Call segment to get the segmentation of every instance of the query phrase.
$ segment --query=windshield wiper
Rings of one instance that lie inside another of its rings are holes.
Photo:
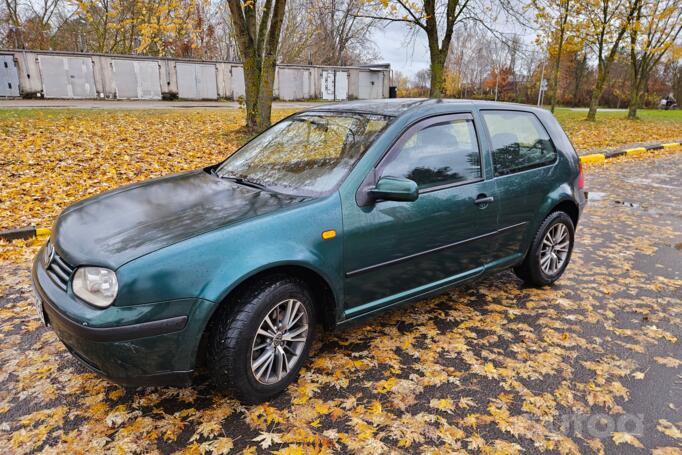
[[[268,191],[268,188],[264,185],[258,182],[250,180],[241,176],[223,175],[218,174],[214,169],[212,172],[216,177],[232,181],[236,183],[244,186],[248,186],[259,189],[263,190]]]

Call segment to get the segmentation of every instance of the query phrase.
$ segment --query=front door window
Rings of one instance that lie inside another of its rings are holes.
[[[405,178],[415,181],[421,190],[434,187],[480,179],[482,175],[480,158],[473,121],[467,119],[458,119],[432,124],[408,136],[398,147],[381,171],[381,176],[387,176]]]

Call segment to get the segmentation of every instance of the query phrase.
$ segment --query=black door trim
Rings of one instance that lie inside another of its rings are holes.
[[[425,255],[430,254],[454,247],[463,245],[481,239],[498,235],[509,230],[524,226],[529,222],[522,222],[513,225],[507,226],[497,230],[487,233],[444,245],[408,255],[402,257],[379,263],[358,269],[353,270],[345,273],[345,277],[349,278],[372,270],[379,268],[403,262]]]

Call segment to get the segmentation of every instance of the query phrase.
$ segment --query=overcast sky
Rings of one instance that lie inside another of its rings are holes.
[[[375,43],[381,57],[378,62],[391,64],[391,68],[412,77],[417,71],[428,68],[430,63],[426,33],[420,29],[414,30],[407,24],[395,22],[391,22],[386,25],[380,25],[372,31],[371,39]],[[531,29],[522,27],[514,23],[501,19],[494,22],[495,28],[506,34],[517,33],[526,45],[532,45],[536,33]]]
[[[389,23],[386,27],[381,26],[375,29],[373,33],[372,40],[375,42],[381,56],[380,62],[390,63],[392,69],[397,70],[409,76],[413,76],[418,71],[429,67],[429,61],[428,46],[425,32],[420,29],[412,39],[413,33],[408,25],[399,23]]]

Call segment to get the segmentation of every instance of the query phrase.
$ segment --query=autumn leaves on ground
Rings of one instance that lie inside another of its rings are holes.
[[[648,159],[618,159],[611,165],[587,168],[588,187],[595,195],[579,227],[573,261],[558,286],[540,290],[527,288],[506,272],[419,304],[407,306],[345,332],[322,335],[303,374],[284,395],[267,404],[245,407],[227,397],[215,394],[201,374],[195,387],[124,390],[84,370],[65,350],[52,331],[40,326],[31,302],[29,271],[38,242],[0,242],[0,453],[52,452],[57,453],[145,453],[149,452],[226,453],[252,452],[307,453],[347,452],[514,453],[682,453],[682,270],[682,153],[656,152]],[[0,111],[0,229],[29,225],[50,226],[58,212],[74,201],[123,184],[217,162],[246,139],[238,130],[243,118],[239,111],[43,111]],[[606,113],[596,125],[581,120],[585,112],[561,111],[558,115],[578,149],[651,141],[682,140],[682,115],[644,112],[642,121],[627,122],[621,113]]]

